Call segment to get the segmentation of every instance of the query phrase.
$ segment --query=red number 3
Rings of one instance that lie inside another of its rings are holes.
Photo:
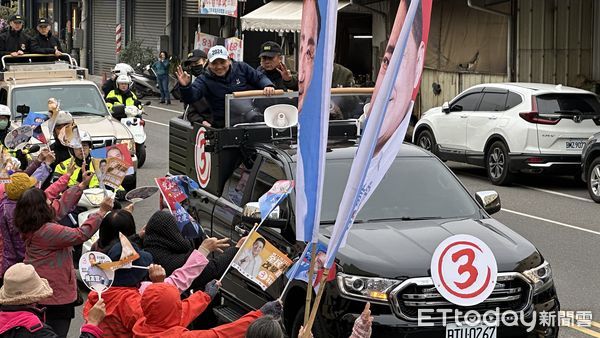
[[[463,290],[473,285],[477,279],[478,275],[478,271],[472,264],[475,258],[474,250],[467,248],[455,252],[452,256],[452,261],[456,263],[461,257],[466,256],[467,258],[467,262],[458,268],[458,273],[462,275],[465,272],[469,274],[469,278],[464,282],[454,282],[456,286]]]

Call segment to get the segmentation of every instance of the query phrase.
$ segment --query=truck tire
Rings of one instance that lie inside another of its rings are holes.
[[[491,182],[495,185],[509,185],[512,181],[513,175],[510,171],[510,160],[507,146],[501,141],[495,141],[490,147],[486,153],[485,160],[486,173]]]
[[[292,325],[292,330],[289,334],[291,338],[298,338],[298,335],[300,328],[303,324],[304,318],[305,306],[302,306],[298,311],[295,316]],[[330,336],[325,332],[321,322],[319,316],[318,314],[312,328],[313,338],[325,338]]]
[[[599,158],[594,159],[590,165],[589,168],[586,179],[587,183],[588,193],[589,191],[590,196],[596,203],[600,203],[600,156]]]

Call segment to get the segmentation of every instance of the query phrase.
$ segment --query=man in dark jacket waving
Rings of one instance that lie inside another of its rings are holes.
[[[261,45],[261,51],[259,56],[260,60],[260,66],[256,69],[260,72],[264,73],[273,83],[277,89],[290,90],[298,90],[298,82],[296,76],[292,75],[291,71],[287,69],[282,57],[282,49],[280,45],[272,41],[267,41]]]
[[[0,35],[0,56],[10,55],[13,56],[23,55],[27,50],[29,42],[29,38],[23,30],[24,22],[21,15],[17,14],[10,17],[9,20],[9,28]]]
[[[38,34],[31,38],[31,42],[30,49],[32,53],[37,54],[53,54],[59,57],[62,53],[62,50],[60,42],[58,38],[52,35],[52,33],[49,21],[45,18],[41,18],[38,22],[37,27]]]
[[[211,48],[208,53],[209,64],[208,65],[208,71],[200,76],[192,83],[190,75],[179,66],[177,72],[178,79],[181,86],[180,89],[183,102],[187,104],[191,104],[205,97],[209,104],[213,114],[212,121],[205,121],[204,125],[209,125],[218,128],[222,128],[225,123],[225,95],[233,92],[262,89],[264,94],[268,96],[272,95],[275,91],[273,83],[263,74],[257,71],[247,64],[243,62],[236,62],[229,59],[227,50],[224,46],[218,45]]]

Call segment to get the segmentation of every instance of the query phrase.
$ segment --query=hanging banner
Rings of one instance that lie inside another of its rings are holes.
[[[241,253],[237,256],[232,265],[232,267],[239,271],[242,275],[258,285],[264,291],[280,277],[292,263],[285,253],[280,251],[257,232],[255,231],[246,239],[243,246],[239,249]]]
[[[226,16],[237,17],[237,10],[238,0],[199,0],[199,14],[205,14],[224,15]]]
[[[326,148],[328,136],[329,113],[337,17],[338,1],[324,0],[304,0],[301,26],[298,82],[299,88],[298,108],[299,112],[298,133],[298,158],[296,178],[296,236],[298,241],[316,242],[318,237]]]
[[[344,245],[346,236],[356,216],[377,186],[395,159],[404,139],[419,86],[424,61],[426,44],[428,36],[432,0],[412,0],[409,7],[407,1],[401,0],[374,90],[364,132],[354,160],[340,206],[327,251],[327,268],[332,267],[338,249]]]
[[[243,61],[243,40],[236,37],[233,37],[225,39],[225,46],[228,52],[229,58],[236,61]]]
[[[213,35],[207,34],[200,31],[196,32],[195,37],[194,49],[198,49],[203,50],[207,55],[209,50],[209,49],[216,45],[218,37]]]

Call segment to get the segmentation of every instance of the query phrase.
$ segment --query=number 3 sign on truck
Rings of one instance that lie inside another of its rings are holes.
[[[497,276],[497,264],[492,251],[484,242],[475,237],[468,235],[454,235],[441,242],[434,252],[430,266],[432,278],[439,293],[447,300],[457,305],[464,306],[471,306],[479,304],[488,298],[494,289]]]

